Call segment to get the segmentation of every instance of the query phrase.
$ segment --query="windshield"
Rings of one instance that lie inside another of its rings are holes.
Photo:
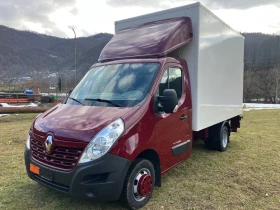
[[[142,101],[150,89],[150,88],[160,64],[158,63],[130,63],[128,64],[116,64],[94,67],[88,71],[88,72],[73,91],[66,102],[68,104],[82,105],[93,106],[109,106],[128,107],[132,107],[136,105]]]

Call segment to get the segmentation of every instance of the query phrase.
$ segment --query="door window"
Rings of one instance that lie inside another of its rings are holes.
[[[182,72],[180,68],[174,67],[169,67],[171,68],[167,68],[163,75],[157,91],[157,95],[162,96],[165,89],[173,89],[175,90],[177,94],[178,100],[181,98],[182,92]]]

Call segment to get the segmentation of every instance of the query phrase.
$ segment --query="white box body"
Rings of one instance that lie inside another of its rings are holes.
[[[167,10],[115,22],[115,31],[149,22],[165,19],[186,16],[190,17],[192,21],[193,33],[193,40],[181,48],[179,57],[187,61],[189,71],[192,97],[192,123],[193,131],[199,131],[206,128],[223,121],[242,114],[243,89],[244,53],[244,37],[231,28],[211,12],[199,3],[196,3]]]

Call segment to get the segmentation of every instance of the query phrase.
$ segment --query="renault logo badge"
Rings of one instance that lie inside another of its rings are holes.
[[[50,152],[53,141],[53,140],[52,136],[48,136],[46,140],[45,141],[45,147],[47,152]]]

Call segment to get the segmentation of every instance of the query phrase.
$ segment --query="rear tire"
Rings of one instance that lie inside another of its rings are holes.
[[[155,183],[155,170],[153,165],[149,160],[143,159],[136,159],[131,166],[127,174],[124,184],[123,189],[120,200],[126,206],[130,208],[128,209],[138,209],[143,207],[147,204],[151,197]]]
[[[229,142],[229,132],[228,128],[224,123],[220,130],[219,135],[218,141],[216,141],[216,148],[217,150],[222,152],[226,150]]]
[[[217,150],[222,152],[226,150],[229,142],[229,130],[227,122],[225,120],[225,122],[215,125],[210,128],[210,135],[208,139],[205,142],[207,148],[213,150]]]

